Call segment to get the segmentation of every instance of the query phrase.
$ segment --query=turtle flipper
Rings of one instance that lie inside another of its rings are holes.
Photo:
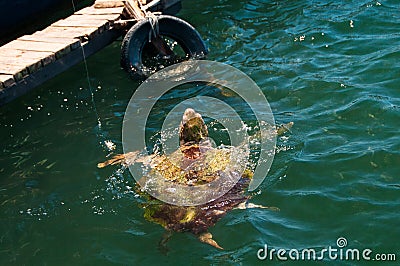
[[[138,158],[139,152],[131,152],[124,154],[120,154],[116,155],[112,158],[104,162],[96,164],[98,168],[102,168],[108,166],[108,165],[123,164],[123,163],[127,164],[131,164],[135,162]]]
[[[290,132],[291,134],[291,128],[293,127],[294,123],[295,122],[290,122],[286,124],[283,124],[277,127],[276,130],[278,136],[280,136],[287,132]]]
[[[276,207],[272,207],[260,205],[247,202],[242,202],[233,209],[252,209],[256,208],[267,209],[274,211],[279,211],[280,209]]]
[[[161,252],[165,254],[168,253],[169,249],[168,250],[167,244],[170,239],[172,236],[172,231],[168,230],[163,234],[162,238],[159,243],[159,248]]]
[[[223,249],[216,241],[212,239],[212,234],[208,232],[206,232],[202,234],[198,237],[201,242],[208,244],[214,247],[219,249]]]

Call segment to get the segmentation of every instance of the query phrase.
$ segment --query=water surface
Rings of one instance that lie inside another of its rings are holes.
[[[194,25],[206,41],[210,51],[209,59],[232,65],[249,75],[262,89],[270,104],[278,124],[293,121],[292,133],[278,139],[277,153],[270,172],[251,202],[280,208],[279,212],[257,209],[232,211],[210,230],[225,250],[221,251],[201,243],[189,234],[175,234],[168,244],[169,251],[166,255],[157,248],[164,230],[159,226],[146,221],[133,188],[134,182],[129,172],[121,172],[117,166],[99,170],[95,166],[110,153],[103,141],[110,140],[116,144],[116,152],[122,152],[121,135],[122,120],[127,103],[139,84],[131,80],[119,67],[120,40],[88,59],[89,78],[93,88],[95,109],[82,63],[74,67],[13,102],[0,108],[1,145],[0,168],[0,261],[2,265],[21,265],[64,264],[95,265],[192,264],[201,265],[238,264],[249,265],[258,263],[257,250],[267,244],[271,248],[297,249],[335,247],[338,237],[346,237],[349,248],[372,249],[374,253],[395,253],[399,261],[400,150],[399,124],[400,118],[400,32],[400,4],[396,1],[185,1],[179,16]],[[156,134],[162,115],[149,124],[149,134]],[[163,102],[167,109],[182,98],[180,93]],[[101,128],[97,122],[96,109],[100,118]],[[396,265],[388,261],[385,265]]]

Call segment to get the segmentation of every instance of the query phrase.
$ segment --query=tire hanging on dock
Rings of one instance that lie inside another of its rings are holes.
[[[144,53],[149,52],[155,54],[159,54],[155,47],[148,47],[151,43],[150,39],[152,35],[153,28],[149,20],[145,19],[137,22],[136,24],[132,26],[123,39],[121,50],[121,66],[130,74],[133,79],[144,79],[157,70],[149,70],[148,66],[144,66],[143,57]],[[204,59],[208,52],[204,42],[195,28],[185,21],[174,16],[162,15],[157,17],[158,29],[159,36],[169,38],[176,42],[182,49],[186,55],[184,58],[177,59],[176,63],[190,58],[199,59]]]

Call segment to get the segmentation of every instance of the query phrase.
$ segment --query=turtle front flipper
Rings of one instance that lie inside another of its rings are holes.
[[[293,127],[294,123],[295,122],[290,122],[286,124],[283,124],[277,127],[276,130],[278,136],[284,135],[287,132],[291,133],[291,128]]]
[[[132,164],[136,161],[138,160],[139,152],[137,151],[133,152],[131,152],[124,154],[120,154],[116,155],[112,158],[104,162],[96,164],[98,168],[102,168],[108,166],[108,165],[123,164]]]
[[[216,241],[212,239],[212,234],[208,232],[204,232],[206,233],[203,233],[198,237],[201,242],[208,244],[214,247],[219,249],[223,249]]]
[[[233,209],[252,209],[256,208],[267,209],[274,211],[280,211],[280,209],[276,207],[272,207],[260,205],[247,202],[242,202]]]

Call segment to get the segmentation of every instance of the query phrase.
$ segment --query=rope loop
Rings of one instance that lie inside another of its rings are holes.
[[[160,12],[152,12],[146,11],[145,14],[146,17],[150,23],[151,29],[149,33],[149,41],[150,43],[153,37],[156,38],[159,36],[159,27],[158,16],[162,13]]]

